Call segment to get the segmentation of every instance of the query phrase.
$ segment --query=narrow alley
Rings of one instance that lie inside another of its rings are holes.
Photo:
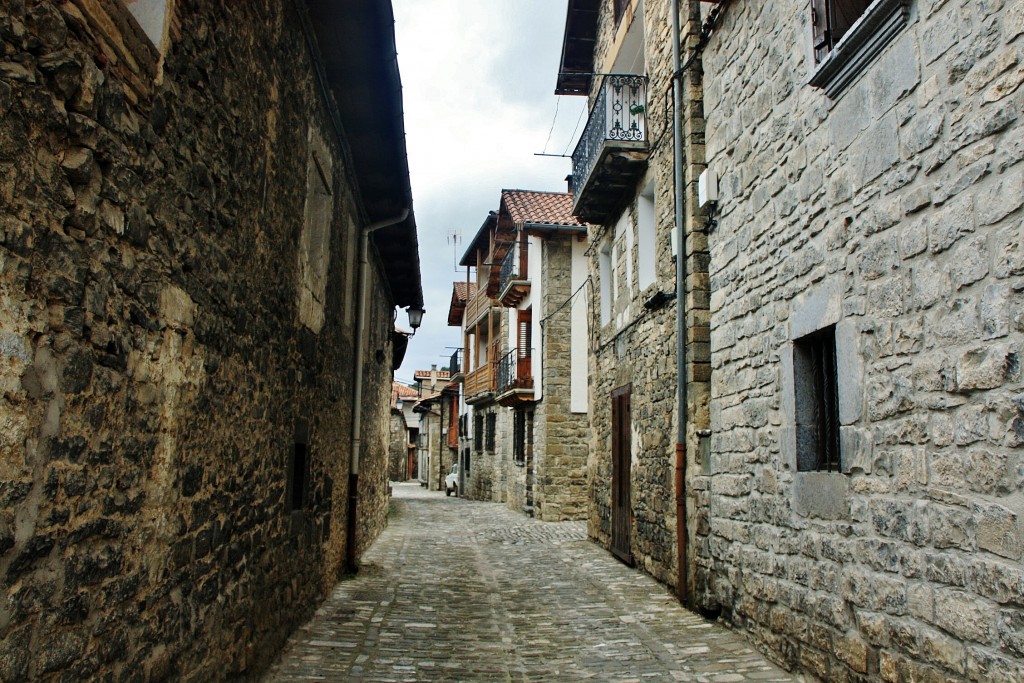
[[[584,522],[545,523],[520,516],[500,504],[468,501],[421,489],[417,483],[395,484],[389,526],[364,557],[360,574],[339,584],[311,621],[298,631],[263,681],[267,683],[302,681],[705,681],[711,683],[794,680],[755,652],[740,636],[710,623],[680,607],[667,588],[641,572],[624,566],[587,539]]]

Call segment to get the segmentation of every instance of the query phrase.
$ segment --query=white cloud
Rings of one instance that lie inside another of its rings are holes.
[[[418,228],[425,301],[428,312],[397,377],[410,380],[415,369],[446,365],[452,347],[461,345],[457,328],[446,326],[453,281],[465,278],[465,270],[454,267],[489,211],[497,208],[501,188],[514,188],[565,191],[564,177],[570,170],[569,160],[535,156],[536,152],[563,153],[586,103],[584,98],[561,98],[555,130],[551,129],[557,99],[554,95],[567,0],[506,0],[502,2],[471,0],[393,0],[413,194]],[[463,242],[456,247],[448,243],[448,232],[460,230]],[[544,150],[550,131],[551,143]]]

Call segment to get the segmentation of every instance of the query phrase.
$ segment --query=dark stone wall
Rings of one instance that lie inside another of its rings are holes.
[[[178,0],[161,72],[144,58],[152,51],[133,34],[104,29],[94,12],[123,10],[120,4],[90,0],[44,3],[4,0],[0,26],[0,388],[0,680],[220,680],[253,677],[314,606],[342,569],[351,432],[352,337],[355,231],[363,221],[339,140],[326,116],[296,14],[288,2],[205,3]],[[358,547],[365,548],[383,527],[387,507],[386,464],[391,304],[379,271],[373,267]],[[319,131],[333,158],[333,207],[323,325],[317,334],[298,322],[299,250],[305,208],[310,125]],[[297,440],[308,443],[309,475],[306,493],[290,512],[288,467]]]

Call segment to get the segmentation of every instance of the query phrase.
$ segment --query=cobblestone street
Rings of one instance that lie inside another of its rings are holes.
[[[472,502],[425,491],[415,484],[396,484],[389,527],[366,554],[358,576],[339,583],[314,618],[294,635],[285,652],[265,678],[265,683],[304,681],[697,681],[713,683],[795,680],[757,654],[742,638],[681,608],[667,589],[644,574],[624,566],[586,538],[585,523],[543,523],[515,513],[500,504]]]

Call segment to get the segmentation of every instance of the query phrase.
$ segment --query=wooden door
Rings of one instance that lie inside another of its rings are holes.
[[[612,391],[612,475],[611,490],[612,553],[624,562],[632,566],[631,539],[632,513],[631,508],[631,384]]]

